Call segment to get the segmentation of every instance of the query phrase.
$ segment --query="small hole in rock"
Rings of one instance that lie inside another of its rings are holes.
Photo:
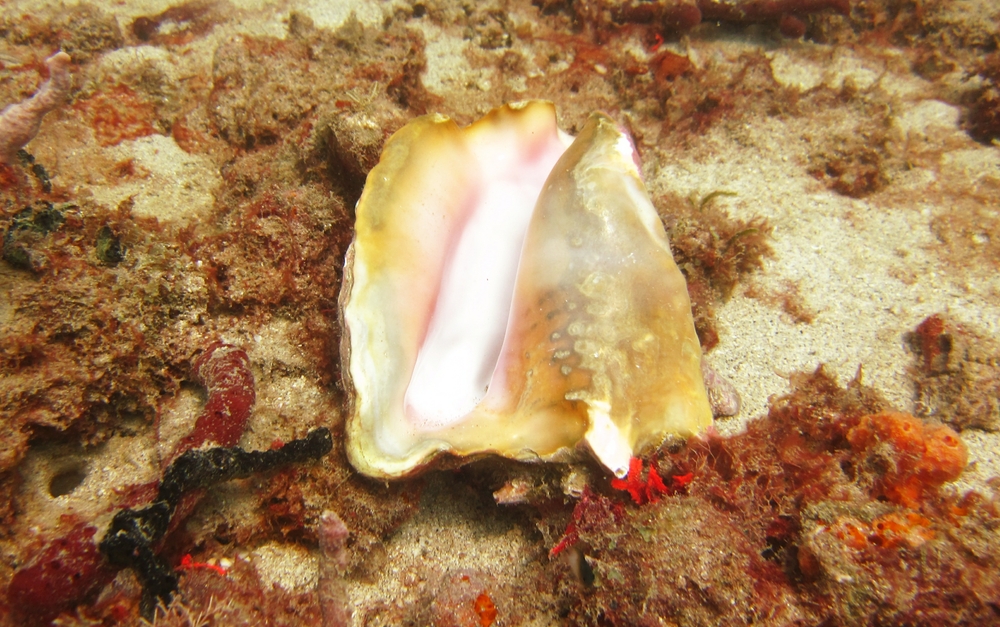
[[[86,477],[85,468],[79,467],[68,469],[58,473],[50,480],[49,487],[49,494],[53,497],[60,497],[72,493],[76,488],[80,486]]]

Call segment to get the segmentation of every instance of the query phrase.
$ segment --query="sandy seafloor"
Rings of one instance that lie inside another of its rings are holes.
[[[959,69],[933,83],[912,72],[902,52],[891,45],[835,45],[785,40],[761,28],[692,33],[664,44],[700,66],[752,53],[764,56],[777,83],[801,94],[847,86],[875,102],[891,162],[881,188],[857,199],[837,193],[811,175],[805,165],[825,137],[850,135],[866,124],[849,105],[789,116],[745,118],[738,124],[716,124],[678,144],[666,142],[648,148],[643,170],[651,190],[681,197],[698,197],[719,189],[736,194],[716,199],[735,217],[765,216],[773,225],[773,255],[717,309],[720,343],[710,354],[713,364],[742,393],[742,414],[717,423],[723,433],[738,433],[744,423],[767,412],[769,397],[787,392],[789,374],[825,365],[844,384],[863,367],[863,380],[901,410],[914,411],[914,389],[906,370],[915,362],[902,337],[930,314],[940,313],[993,339],[1000,333],[1000,286],[995,231],[964,231],[943,244],[939,227],[967,205],[964,195],[993,198],[983,230],[1000,225],[1000,147],[974,141],[960,126],[962,110],[941,97],[944,84],[958,89],[970,77]],[[135,214],[165,221],[197,221],[210,214],[223,173],[210,157],[185,153],[170,136],[154,134],[103,148],[86,138],[61,136],[71,110],[50,115],[28,150],[49,169],[55,183],[111,206],[133,195]],[[498,577],[515,575],[529,541],[517,527],[474,514],[431,484],[419,509],[386,542],[382,572],[350,587],[350,596],[358,606],[376,600],[406,604],[408,586],[404,566],[416,558],[455,571],[472,566]],[[366,28],[378,28],[385,12],[409,5],[343,0],[270,3],[238,0],[210,31],[183,45],[123,47],[92,59],[108,77],[141,57],[182,76],[210,73],[214,50],[224,41],[243,35],[286,38],[288,15],[295,10],[310,17],[318,29],[338,29],[352,12]],[[308,413],[325,393],[311,377],[282,374],[310,367],[287,341],[287,322],[275,321],[263,328],[231,330],[228,339],[246,345],[258,378],[258,407],[243,445],[254,448],[289,435],[284,427],[267,423],[283,409]],[[469,65],[469,40],[444,27],[415,19],[412,26],[427,38],[423,86],[449,111],[449,102],[488,102],[491,92],[572,100],[573,94],[537,93],[487,67]],[[316,585],[320,557],[296,545],[273,542],[251,550],[262,578],[293,591]],[[952,489],[985,488],[985,480],[1000,474],[1000,434],[968,429],[961,434],[970,454],[970,466]],[[142,179],[119,183],[87,176],[87,161],[96,154],[102,159],[134,159],[148,174]],[[782,292],[792,283],[814,319],[799,323],[778,305],[745,295],[749,284],[759,293]],[[939,22],[997,24],[997,9],[988,1],[965,0]],[[156,14],[175,4],[171,0],[125,1],[106,5],[123,27],[139,16]],[[196,395],[185,389],[164,407],[163,421],[182,421],[198,412]],[[56,3],[33,0],[7,0],[0,9],[0,17],[50,10]],[[134,475],[149,476],[149,463],[132,455]],[[29,455],[22,469],[29,485],[38,460]],[[520,41],[514,48],[530,52],[531,42]],[[636,42],[636,56],[651,54]],[[50,515],[62,505],[45,505]]]

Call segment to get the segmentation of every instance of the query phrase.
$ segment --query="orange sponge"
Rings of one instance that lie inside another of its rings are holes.
[[[924,495],[935,490],[942,484],[958,477],[967,463],[967,450],[957,433],[944,425],[929,425],[909,414],[894,412],[883,412],[863,417],[857,425],[848,431],[847,438],[855,452],[882,459],[882,463],[877,465],[883,473],[877,482],[883,493],[890,501],[915,509]]]

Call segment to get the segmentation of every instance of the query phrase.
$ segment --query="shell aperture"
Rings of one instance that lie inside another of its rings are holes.
[[[699,432],[712,421],[701,373],[701,351],[694,329],[685,282],[671,255],[665,232],[640,178],[631,141],[607,115],[594,113],[574,141],[558,129],[552,103],[534,101],[499,108],[464,130],[442,116],[419,117],[390,138],[358,204],[355,240],[348,255],[342,299],[345,332],[343,356],[352,399],[347,428],[349,459],[362,473],[382,477],[405,476],[445,450],[459,456],[493,453],[517,459],[566,459],[583,445],[616,475],[624,475],[633,452],[673,434],[684,436]]]

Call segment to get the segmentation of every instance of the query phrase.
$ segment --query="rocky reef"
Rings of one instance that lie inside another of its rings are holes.
[[[869,0],[566,2],[559,0],[427,1],[262,4],[216,1],[66,5],[14,0],[0,7],[0,108],[59,97],[23,138],[1,124],[0,215],[0,624],[123,625],[747,625],[992,624],[1000,607],[998,368],[1000,245],[997,54],[1000,11],[987,0],[900,2]],[[632,137],[642,177],[688,286],[697,337],[714,368],[740,391],[743,409],[702,436],[642,449],[620,480],[586,457],[555,464],[487,458],[440,463],[418,476],[390,481],[367,479],[350,466],[344,444],[349,389],[343,384],[339,295],[359,197],[388,137],[417,116],[439,111],[465,126],[500,105],[532,98],[554,102],[560,127],[576,135],[593,111],[603,111]],[[251,464],[163,495],[165,479],[189,450],[221,468],[245,454],[289,463]],[[100,548],[117,533],[147,539],[128,550],[159,568],[146,571]],[[133,515],[165,501],[172,516]]]

